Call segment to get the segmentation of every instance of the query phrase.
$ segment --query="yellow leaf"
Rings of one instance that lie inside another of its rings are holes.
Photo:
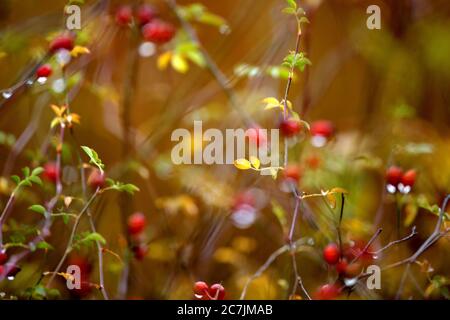
[[[78,57],[80,55],[85,54],[89,54],[90,52],[90,50],[86,47],[76,45],[71,51],[70,54],[74,57]]]
[[[172,56],[172,52],[171,51],[167,51],[159,56],[157,61],[157,65],[160,70],[162,70],[166,69],[170,61]]]
[[[238,159],[234,161],[234,163],[235,167],[241,170],[247,170],[251,168],[251,162],[246,159]]]
[[[405,227],[409,227],[414,221],[417,215],[418,211],[418,206],[410,203],[411,204],[407,204],[405,208],[405,216],[404,225]]]
[[[339,187],[334,187],[336,188],[332,188],[329,192],[330,193],[335,193],[348,194],[348,191],[344,189]]]
[[[172,67],[177,71],[181,73],[185,73],[188,71],[189,67],[189,66],[185,58],[179,54],[175,54],[172,56],[171,63]]]
[[[262,100],[262,102],[266,104],[265,109],[266,110],[272,109],[275,108],[283,108],[283,107],[277,99],[273,97],[269,97]]]
[[[49,107],[51,107],[55,114],[59,117],[61,117],[64,113],[66,109],[66,106],[63,106],[59,107],[53,104]]]
[[[257,157],[251,156],[250,155],[250,160],[251,164],[255,169],[259,169],[260,167],[260,161]]]
[[[326,196],[331,208],[333,208],[333,210],[336,206],[336,198],[334,193],[327,193],[327,195]]]

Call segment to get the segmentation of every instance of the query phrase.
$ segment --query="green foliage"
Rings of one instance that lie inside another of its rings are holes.
[[[121,182],[115,181],[111,179],[107,179],[108,187],[108,189],[115,190],[121,192],[126,192],[130,194],[135,194],[133,193],[137,192],[141,190],[136,186],[132,184],[126,184]]]
[[[23,187],[28,186],[32,186],[33,183],[40,185],[42,185],[42,181],[39,176],[43,171],[43,168],[39,167],[36,168],[31,171],[29,167],[26,167],[22,169],[23,175],[23,179],[22,179],[17,175],[12,176],[11,178],[16,184],[17,185],[14,191],[14,193],[21,189]]]
[[[60,297],[60,293],[58,289],[51,288],[47,288],[43,285],[40,284],[33,287],[27,288],[22,294],[22,295],[24,299],[43,300],[52,299],[56,299]]]
[[[179,6],[178,11],[182,18],[188,21],[193,21],[213,26],[220,28],[222,30],[228,29],[228,26],[224,18],[218,15],[212,13],[202,4],[198,3],[194,3],[186,6]]]
[[[32,211],[36,212],[40,214],[45,215],[46,210],[44,206],[37,204],[33,204],[35,205],[30,206],[28,209]]]
[[[284,58],[282,65],[292,69],[298,68],[302,73],[307,65],[312,65],[311,61],[307,58],[303,52],[296,53],[292,51]]]
[[[84,247],[89,248],[93,247],[93,246],[97,241],[103,245],[105,245],[106,241],[102,235],[96,232],[84,232],[80,234],[75,236],[74,240],[75,240],[73,244],[72,243],[72,248],[78,250]]]
[[[90,163],[96,166],[102,173],[104,172],[104,168],[105,166],[95,150],[89,147],[85,146],[81,146],[82,150],[87,154],[90,160],[89,163]]]

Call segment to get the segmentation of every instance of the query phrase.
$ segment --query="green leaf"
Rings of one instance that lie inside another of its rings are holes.
[[[42,180],[37,176],[31,176],[30,175],[29,180],[32,182],[42,186]]]
[[[36,247],[37,249],[50,250],[54,250],[54,247],[52,245],[45,241],[40,241],[42,242],[37,243]]]
[[[289,7],[295,9],[297,9],[297,5],[295,0],[286,0]]]
[[[31,206],[28,209],[35,212],[39,213],[43,215],[45,215],[46,209],[41,205],[36,204]]]
[[[41,174],[44,170],[42,167],[37,167],[34,169],[33,170],[31,174],[33,176],[37,176]]]
[[[21,180],[19,176],[15,175],[11,176],[11,179],[17,184],[19,184]]]
[[[28,177],[30,174],[30,168],[28,167],[24,167],[22,170],[23,173],[25,177]]]
[[[104,166],[104,165],[95,150],[86,146],[81,146],[81,147],[86,154],[87,154],[90,159],[90,163],[98,167],[98,168],[103,174]]]
[[[106,245],[106,241],[102,235],[96,232],[92,232],[94,233],[90,233],[81,240],[83,242],[89,242],[93,241],[97,242],[97,241],[104,245],[105,243]]]

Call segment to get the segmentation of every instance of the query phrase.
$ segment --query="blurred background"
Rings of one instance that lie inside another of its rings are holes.
[[[111,297],[145,299],[191,299],[193,282],[222,283],[229,299],[238,299],[249,277],[279,248],[285,245],[295,202],[286,189],[283,174],[276,179],[253,172],[239,171],[232,165],[173,165],[170,156],[173,145],[170,136],[175,128],[193,129],[193,120],[203,120],[203,128],[247,128],[250,120],[264,128],[278,128],[279,120],[276,111],[265,111],[262,99],[273,96],[282,99],[286,85],[286,70],[279,67],[290,50],[295,50],[296,19],[281,12],[286,2],[267,0],[196,1],[226,22],[203,23],[191,22],[203,49],[225,77],[222,84],[210,64],[188,62],[188,70],[157,66],[161,55],[177,47],[189,36],[166,1],[71,1],[81,6],[82,29],[77,32],[76,43],[89,49],[91,53],[72,59],[63,72],[57,66],[46,84],[33,83],[5,98],[5,91],[21,81],[46,55],[49,40],[64,30],[66,1],[34,1],[0,0],[0,88],[4,88],[0,103],[0,127],[1,209],[5,206],[13,183],[8,178],[25,166],[43,165],[54,158],[55,133],[49,128],[54,114],[48,105],[70,103],[70,110],[82,117],[64,143],[62,177],[65,195],[75,197],[81,193],[75,151],[82,144],[95,149],[106,166],[107,177],[136,185],[141,190],[133,196],[105,192],[91,208],[98,232],[106,239],[104,258],[105,287]],[[363,247],[380,226],[384,230],[373,244],[375,250],[396,239],[396,210],[401,212],[401,237],[407,236],[415,225],[419,234],[370,261],[383,267],[412,255],[433,230],[438,216],[431,206],[441,204],[450,189],[450,6],[447,0],[307,0],[298,2],[311,23],[303,25],[300,48],[313,64],[295,75],[289,98],[300,117],[311,124],[318,120],[332,121],[333,135],[321,149],[311,143],[311,136],[306,130],[290,145],[289,164],[298,168],[298,188],[308,195],[338,187],[347,190],[342,227],[343,243]],[[295,258],[306,290],[313,296],[319,286],[335,281],[337,275],[322,259],[322,247],[337,240],[336,228],[341,201],[337,195],[337,206],[330,205],[321,197],[302,201],[294,239],[302,239]],[[436,299],[449,298],[450,245],[445,235],[412,265],[410,278],[399,291],[403,266],[382,273],[382,290],[368,290],[358,285],[349,297],[353,299]],[[46,279],[41,272],[54,270],[66,247],[72,224],[55,219],[48,242],[55,248],[33,253],[20,262],[21,271],[13,281],[2,280],[0,288],[10,296],[22,298]],[[144,2],[156,7],[160,18],[174,25],[177,35],[167,44],[143,47],[139,28],[118,26],[115,16],[120,5],[137,6]],[[290,254],[281,254],[248,288],[246,299],[281,299],[306,297],[299,291],[292,295],[294,276]],[[40,217],[26,209],[33,203],[44,203],[52,193],[53,184],[45,182],[43,188],[28,188],[16,202],[4,233],[23,232],[24,226],[35,226]],[[385,170],[392,165],[417,171],[417,179],[409,194],[390,194],[386,191]],[[134,212],[143,212],[148,223],[141,242],[145,244],[145,256],[138,260],[130,251],[125,219]],[[87,247],[72,251],[70,259],[80,259],[89,264],[91,283],[99,283],[96,247]],[[74,294],[65,289],[63,278],[53,284],[63,298],[101,299],[98,289]],[[381,30],[369,30],[366,25],[368,5],[378,5],[381,10]],[[64,76],[69,90],[61,92],[55,83]],[[88,219],[82,219],[79,232],[89,230]],[[178,0],[178,6],[191,6],[195,1]],[[21,247],[13,247],[10,252],[20,252]]]

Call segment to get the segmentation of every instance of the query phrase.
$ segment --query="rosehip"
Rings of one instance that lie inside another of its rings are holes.
[[[98,188],[103,188],[105,185],[105,175],[99,169],[95,168],[90,174],[88,178],[87,182],[90,187],[95,190]]]
[[[400,183],[403,174],[402,169],[396,166],[390,166],[386,172],[386,179],[387,183],[391,185],[396,186]]]
[[[127,26],[131,23],[132,19],[132,10],[130,6],[124,5],[126,6],[122,6],[117,9],[115,18],[116,22],[119,26]]]
[[[203,296],[208,292],[209,288],[209,287],[205,282],[201,281],[197,281],[194,285],[193,290],[195,295],[202,296]]]
[[[143,4],[138,8],[136,16],[137,18],[138,24],[141,26],[146,24],[150,22],[156,17],[156,13],[155,9],[151,6],[147,4]]]
[[[326,246],[323,251],[323,256],[326,262],[331,265],[338,263],[340,256],[340,251],[338,247],[335,243],[331,243]]]
[[[132,251],[133,249],[134,257],[138,260],[143,260],[146,255],[148,251],[148,249],[145,245],[141,244],[140,245],[134,246],[133,245]]]
[[[331,300],[335,298],[339,295],[340,291],[338,287],[336,285],[332,284],[327,284],[320,287],[315,296],[317,300]]]
[[[415,170],[411,169],[411,170],[406,171],[401,178],[401,182],[404,186],[408,186],[412,188],[415,183],[417,174]]]
[[[313,122],[311,125],[311,129],[310,131],[313,136],[321,136],[326,138],[330,138],[333,134],[334,132],[334,128],[333,123],[327,120],[318,120],[320,121]]]
[[[342,275],[346,274],[348,266],[348,264],[347,259],[343,258],[344,259],[340,259],[338,263],[336,265],[336,271],[339,273],[337,274],[342,274]]]
[[[41,65],[36,71],[36,75],[38,78],[43,77],[47,78],[48,77],[52,74],[52,69],[50,65],[48,64],[43,64],[45,65]]]
[[[240,193],[235,197],[233,207],[236,207],[234,208],[244,205],[248,205],[254,207],[256,203],[256,201],[253,195],[250,191],[244,191]]]
[[[159,20],[155,20],[151,22],[146,24],[142,28],[142,33],[145,40],[153,42],[159,44],[163,44],[169,42],[174,36],[176,31],[174,27],[170,24]]]
[[[288,165],[283,171],[283,176],[286,180],[287,179],[293,180],[298,182],[300,180],[301,176],[301,172],[300,168],[296,165]]]
[[[4,267],[3,272],[7,272],[6,276],[9,277],[15,277],[21,270],[21,268],[19,266],[10,264],[6,264],[2,267]]]
[[[246,137],[248,137],[250,144],[255,143],[257,147],[264,146],[267,142],[267,135],[266,130],[264,130],[258,127],[253,127],[246,130]]]
[[[74,46],[74,40],[72,36],[66,34],[62,34],[57,37],[51,41],[49,48],[50,52],[56,52],[56,51],[61,49],[72,50]]]
[[[0,251],[0,265],[4,264],[8,259],[8,256],[5,251]]]
[[[299,121],[297,121],[293,119],[287,119],[285,120],[284,120],[280,123],[279,128],[282,134],[286,137],[292,137],[298,134],[300,131],[302,127]]]
[[[213,284],[209,289],[209,294],[212,300],[223,300],[225,296],[225,290],[223,286],[219,284]]]
[[[141,233],[144,229],[146,224],[146,219],[144,214],[140,212],[136,212],[131,215],[128,219],[128,230],[129,234],[134,235]]]
[[[43,175],[44,179],[45,179],[51,182],[56,183],[56,180],[57,182],[59,175],[59,171],[56,163],[51,162],[53,163],[48,163],[44,165],[44,170]]]
[[[67,264],[70,265],[75,265],[79,267],[80,269],[81,277],[87,278],[91,272],[92,270],[92,265],[88,260],[86,257],[76,254],[74,254],[69,257]]]

